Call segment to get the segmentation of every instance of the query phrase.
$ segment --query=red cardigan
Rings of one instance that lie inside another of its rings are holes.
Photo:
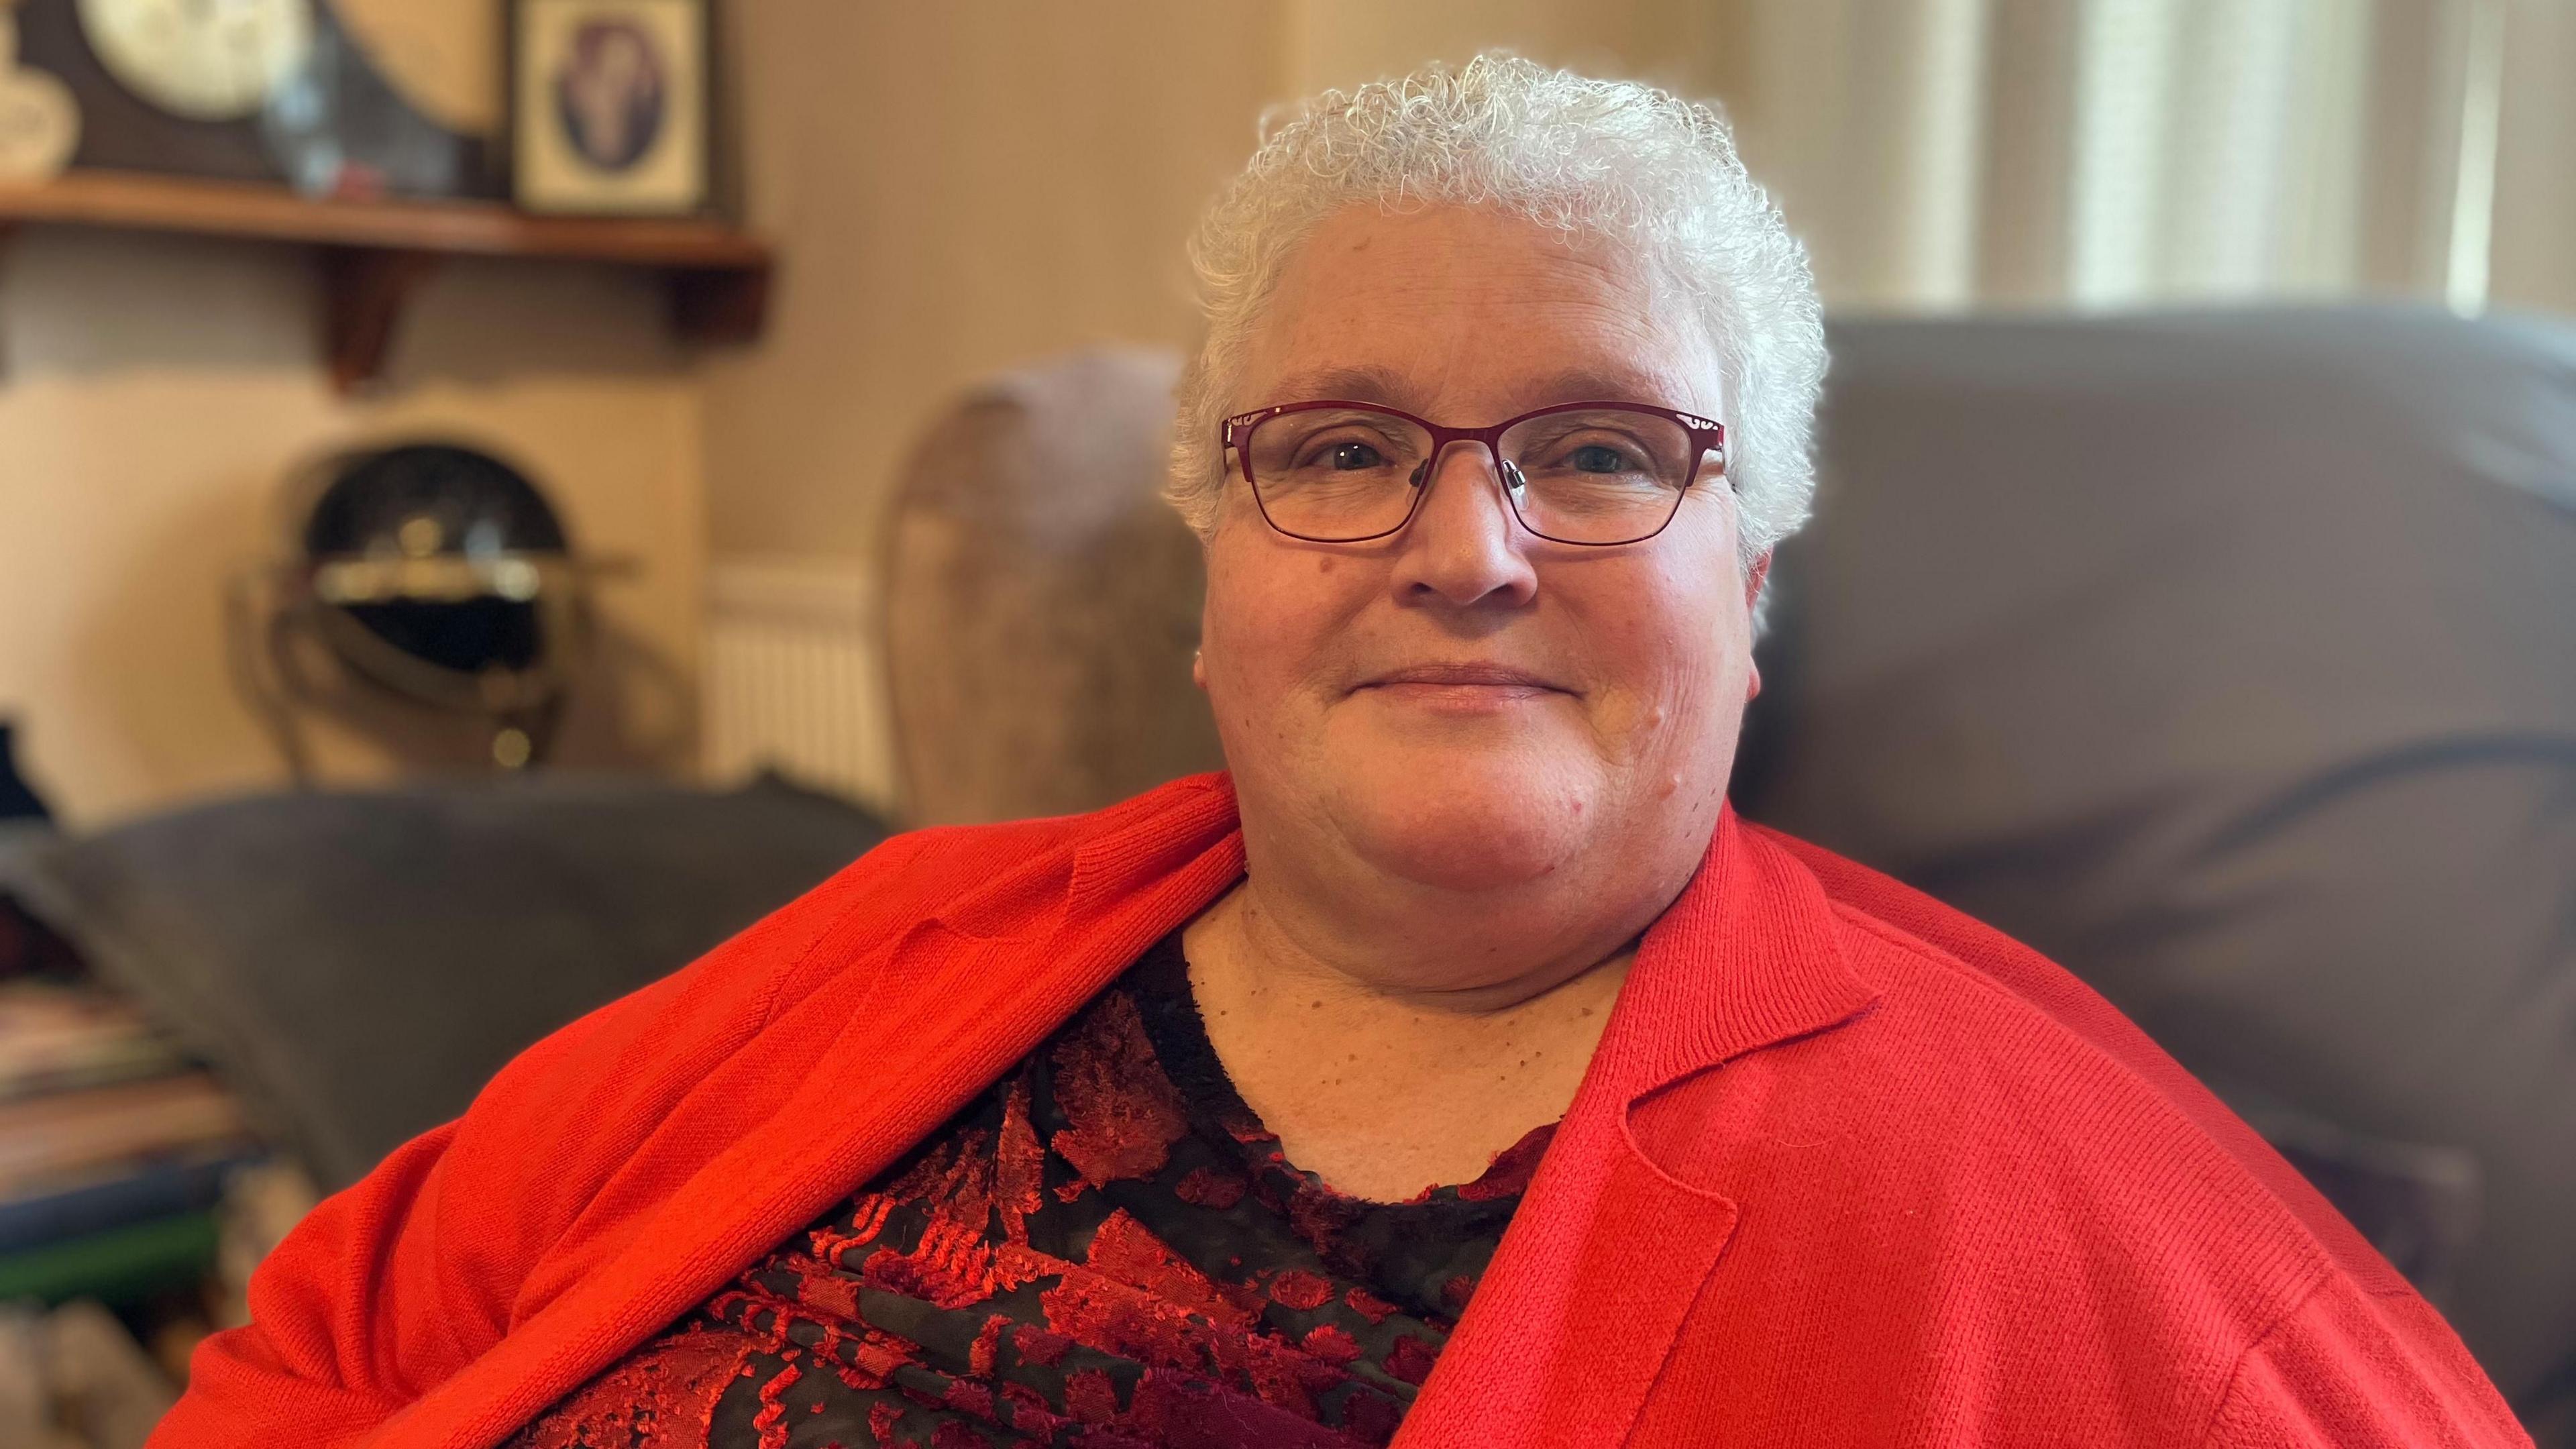
[[[2447,1326],[2289,1167],[2104,1001],[2034,953],[1882,877],[1726,815],[1691,886],[1647,936],[1588,1074],[1474,1300],[1407,1420],[1398,1445],[2503,1445],[2529,1442]],[[209,1338],[153,1446],[488,1446],[657,1331],[932,1129],[1244,870],[1229,782],[1190,778],[1094,816],[902,835],[691,967],[558,1031],[505,1067],[462,1119],[420,1137],[310,1215],[252,1279],[252,1325]]]

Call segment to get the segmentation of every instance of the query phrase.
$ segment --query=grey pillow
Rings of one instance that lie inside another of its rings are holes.
[[[455,783],[368,794],[306,793],[248,798],[151,817],[84,839],[23,835],[0,854],[0,888],[73,944],[99,973],[134,995],[210,1062],[328,1188],[354,1181],[399,1142],[459,1113],[498,1065],[554,1027],[681,966],[882,840],[886,827],[861,809],[772,780],[727,795],[612,780],[543,777],[500,785]]]

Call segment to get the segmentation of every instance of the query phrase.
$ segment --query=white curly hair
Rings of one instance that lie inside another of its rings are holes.
[[[1568,233],[1643,248],[1656,275],[1703,318],[1723,370],[1729,473],[1739,500],[1742,556],[1749,564],[1804,523],[1814,488],[1811,433],[1827,359],[1819,303],[1804,249],[1740,161],[1727,124],[1716,110],[1640,83],[1594,79],[1502,53],[1484,53],[1460,67],[1429,66],[1403,78],[1323,93],[1265,122],[1252,160],[1206,212],[1190,247],[1208,331],[1182,378],[1168,498],[1203,538],[1214,528],[1226,475],[1218,433],[1249,340],[1292,254],[1324,217],[1352,203],[1397,208],[1444,204],[1493,206]]]

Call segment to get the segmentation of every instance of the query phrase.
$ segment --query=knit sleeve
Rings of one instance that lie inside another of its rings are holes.
[[[2205,1438],[2208,1449],[2430,1449],[2495,1449],[2532,1443],[2438,1313],[2413,1294],[2370,1295],[2337,1274],[2329,1277],[2244,1354]]]

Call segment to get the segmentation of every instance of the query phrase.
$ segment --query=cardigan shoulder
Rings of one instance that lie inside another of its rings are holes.
[[[1948,1061],[1963,1105],[1979,1112],[1980,1137],[2024,1151],[2054,1155],[2115,1196],[2114,1223],[2133,1213],[2207,1235],[2197,1246],[2213,1272],[2256,1276],[2268,1285],[2266,1320],[2329,1275],[2348,1277],[2367,1292],[2410,1291],[2402,1278],[2278,1153],[2114,1006],[2058,964],[1996,930],[1891,879],[1807,845],[1802,851],[1833,899],[1841,938],[1859,969],[1882,986],[1881,1008],[1851,1042],[1891,1063]]]
[[[1086,850],[1141,832],[1153,836],[1212,799],[1231,800],[1231,785],[1223,775],[1190,776],[1090,813],[979,824],[922,827],[893,836],[753,929],[785,928],[786,940],[745,956],[743,965],[764,974],[762,1022],[773,1022],[815,989],[845,983],[850,963],[878,956],[905,933],[947,919],[973,934],[1004,934],[1028,916],[1059,909]]]
[[[787,1086],[818,1070],[833,1037],[817,1023],[844,1018],[916,933],[946,924],[972,935],[1061,910],[1085,848],[1141,830],[1150,836],[1227,786],[1219,778],[1195,776],[1089,815],[916,830],[893,837],[682,971],[588,1016],[508,1066],[459,1123],[446,1155],[472,1163],[469,1180],[488,1184],[541,1161],[547,1181],[535,1210],[515,1213],[517,1260],[527,1265],[507,1317],[521,1321],[593,1269],[652,1208],[729,1143],[759,1128]],[[510,1281],[506,1264],[490,1280]]]
[[[1757,1080],[1768,1079],[1767,1130],[1810,1142],[1832,1133],[1878,1209],[1899,1215],[1890,1227],[1917,1252],[1985,1276],[2000,1290],[2168,1327],[2161,1339],[2216,1374],[2327,1281],[2340,1278],[2362,1292],[2412,1294],[2402,1278],[2270,1147],[2111,1004],[2040,953],[1908,887],[1811,845],[1764,832],[1814,873],[1831,903],[1837,944],[1879,997],[1862,1016],[1800,1048],[1742,1062],[1732,1092],[1719,1083],[1715,1101],[1736,1103]]]
[[[1846,952],[1898,1007],[1878,1024],[1879,1044],[1896,1052],[1938,1051],[1977,1069],[1972,1081],[2018,1106],[2013,1129],[2037,1138],[2099,1126],[2082,1094],[2109,1093],[2109,1106],[2170,1151],[2208,1151],[2261,1190],[2249,1199],[2286,1214],[2281,1230],[2313,1239],[2335,1268],[2356,1275],[2374,1292],[2405,1283],[2276,1152],[2114,1006],[2060,965],[2018,941],[1899,882],[1803,841],[1764,831],[1801,861],[1827,890]],[[1930,1042],[1907,1035],[1936,1024],[1959,1034]],[[2117,1150],[2100,1159],[2105,1172],[2133,1165]],[[1866,1030],[1855,1044],[1873,1042]]]
[[[2528,1446],[2531,1440],[2433,1309],[2414,1296],[2365,1295],[2328,1280],[2271,1329],[2241,1358],[2200,1442],[2207,1449],[2268,1449],[2284,1445],[2404,1444],[2412,1449],[2475,1449],[2486,1445]]]
[[[1885,1405],[1896,1419],[1960,1393],[1996,1422],[2054,1425],[2066,1442],[2274,1443],[2238,1430],[2296,1410],[2273,1380],[2341,1375],[2356,1393],[2415,1395],[2431,1418],[2460,1431],[2420,1442],[2512,1443],[2488,1430],[2501,1407],[2447,1326],[2288,1164],[2110,1004],[2038,953],[1906,887],[1811,845],[1763,831],[1823,886],[1837,948],[1877,995],[1866,1010],[1837,1026],[1741,1056],[1631,1108],[1638,1144],[1671,1175],[1740,1205],[1702,1353],[1754,1392],[1774,1378],[1783,1403],[1817,1392]],[[1851,1369],[1848,1385],[1818,1382],[1820,1361]],[[1739,1343],[1726,1323],[1761,1323]]]

